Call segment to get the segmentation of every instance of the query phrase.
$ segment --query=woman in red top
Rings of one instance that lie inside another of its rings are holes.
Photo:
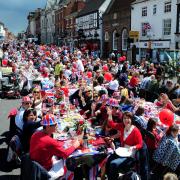
[[[123,123],[117,123],[113,122],[112,117],[112,110],[108,107],[107,109],[109,126],[110,126],[114,129],[118,130],[120,135],[120,142],[122,147],[126,147],[129,148],[129,151],[132,151],[132,154],[135,154],[135,151],[141,149],[143,144],[142,137],[142,136],[139,130],[133,125],[132,124],[132,120],[133,116],[132,113],[128,112],[125,112],[123,115]],[[109,158],[106,166],[107,170],[108,179],[117,179],[118,177],[119,170],[123,169],[121,168],[125,168],[135,159],[132,157],[121,157],[115,154],[112,154]]]
[[[146,129],[148,132],[147,136],[146,134],[144,139],[148,149],[150,162],[150,166],[152,166],[153,165],[152,156],[154,152],[154,151],[158,146],[159,142],[161,138],[162,137],[158,134],[156,126],[157,126],[157,123],[155,119],[154,118],[150,118],[147,124],[147,129]]]

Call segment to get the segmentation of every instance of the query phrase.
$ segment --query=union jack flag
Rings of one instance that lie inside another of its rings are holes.
[[[143,30],[147,30],[151,29],[151,25],[149,23],[145,23],[143,28],[145,29]]]

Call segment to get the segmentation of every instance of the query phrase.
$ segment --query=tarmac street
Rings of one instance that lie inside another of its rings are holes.
[[[0,180],[18,180],[19,178],[20,172],[20,168],[14,168],[12,164],[7,164],[5,160],[6,160],[6,156],[7,146],[6,140],[8,133],[9,127],[9,123],[10,123],[8,118],[8,114],[12,108],[18,108],[20,104],[20,100],[18,100],[0,99]]]

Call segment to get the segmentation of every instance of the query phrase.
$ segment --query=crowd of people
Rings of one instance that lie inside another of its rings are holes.
[[[66,158],[82,145],[82,141],[78,139],[74,140],[69,148],[65,150],[62,143],[53,138],[52,134],[57,131],[58,123],[56,119],[59,114],[68,113],[68,111],[63,112],[61,104],[64,102],[70,106],[74,106],[77,111],[82,115],[84,119],[91,122],[93,128],[99,127],[99,136],[104,138],[107,147],[111,147],[114,151],[119,147],[125,147],[131,152],[131,156],[127,157],[121,157],[116,153],[112,153],[108,155],[107,161],[104,166],[104,171],[101,175],[101,178],[116,179],[120,178],[118,173],[127,173],[135,165],[135,169],[142,179],[159,178],[168,172],[172,172],[178,176],[180,175],[180,132],[179,128],[180,124],[180,85],[173,80],[164,78],[164,70],[160,63],[154,64],[143,60],[136,65],[130,65],[125,56],[114,60],[110,58],[106,60],[102,60],[88,53],[85,48],[81,49],[75,49],[71,53],[67,46],[59,47],[52,45],[35,45],[34,43],[22,42],[10,42],[2,45],[4,56],[2,62],[3,67],[3,60],[8,60],[7,66],[12,67],[12,72],[19,75],[19,89],[22,99],[20,106],[15,117],[15,125],[16,131],[22,144],[23,152],[29,153],[32,160],[36,161],[49,172],[53,166],[53,157]],[[150,111],[145,108],[143,104],[134,104],[137,99],[142,100],[142,102],[151,102],[158,112],[164,109],[173,114],[174,119],[164,124],[158,116],[154,117]],[[57,106],[61,107],[59,112],[55,111]]]

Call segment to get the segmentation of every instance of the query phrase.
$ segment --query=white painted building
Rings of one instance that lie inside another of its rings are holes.
[[[55,11],[58,5],[59,1],[60,0],[47,0],[45,9],[42,11],[41,18],[41,42],[43,43],[50,44],[55,42],[55,15]]]
[[[170,50],[174,50],[176,45],[175,43],[175,39],[177,12],[177,0],[137,0],[131,4],[131,31],[138,31],[139,33],[139,37],[138,41],[133,43],[138,49],[137,54],[137,60],[147,57],[153,60],[159,60],[159,58],[164,61],[163,53],[161,53],[169,49]]]
[[[85,38],[84,42],[87,42],[97,44],[102,56],[102,49],[103,37],[102,32],[103,34],[102,21],[102,17],[104,13],[108,7],[111,1],[112,0],[99,0],[98,2],[94,3],[94,1],[88,1],[85,7],[78,15],[76,19],[76,31],[78,32],[79,30],[83,32]]]
[[[0,40],[4,40],[5,38],[5,33],[4,24],[0,22]]]
[[[31,36],[32,34],[35,38],[36,34],[36,24],[35,17],[33,16],[30,21],[29,27],[30,25],[30,30]]]

